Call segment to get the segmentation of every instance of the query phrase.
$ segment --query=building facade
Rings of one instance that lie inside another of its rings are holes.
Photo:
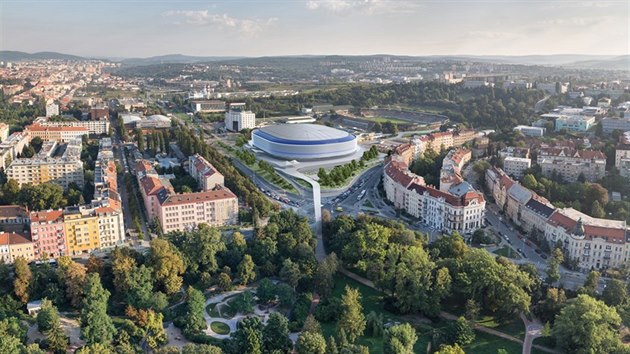
[[[54,140],[60,142],[66,142],[77,139],[80,139],[84,136],[89,135],[89,131],[88,128],[81,126],[43,126],[39,124],[33,124],[26,127],[24,132],[29,135],[29,140],[38,137],[44,140]]]
[[[577,150],[566,147],[554,147],[552,148],[541,148],[538,154],[537,161],[542,170],[542,174],[547,177],[551,177],[554,173],[561,177],[566,182],[576,182],[581,174],[583,175],[586,181],[595,182],[605,176],[606,162],[606,155],[600,151],[582,150]]]
[[[224,176],[211,164],[199,154],[194,155],[189,157],[189,173],[197,182],[203,191],[211,190],[218,186],[224,185]]]
[[[523,176],[525,171],[531,167],[531,160],[528,158],[513,157],[509,156],[504,158],[503,163],[504,170],[508,175],[512,176],[516,179],[521,179]]]
[[[57,258],[66,254],[66,241],[63,214],[63,210],[53,210],[34,212],[30,212],[30,221],[31,235],[34,246],[34,254],[36,259],[47,258]]]
[[[572,208],[557,209],[549,220],[545,232],[545,237],[551,245],[560,244],[568,257],[577,261],[580,269],[586,271],[593,269],[599,270],[610,268],[620,268],[625,264],[628,258],[628,230],[625,221],[593,218]]]
[[[244,129],[252,129],[256,127],[255,116],[254,112],[248,111],[235,110],[231,110],[225,113],[225,126],[227,130],[234,131],[240,131]]]
[[[25,158],[17,159],[11,162],[6,171],[8,178],[17,181],[19,185],[28,184],[36,185],[44,183],[54,183],[66,189],[71,183],[75,183],[79,188],[83,188],[84,182],[84,176],[83,163],[80,158],[81,150],[81,140],[73,140],[66,144],[62,155],[57,157],[52,155],[59,150],[55,143],[45,144],[37,155],[32,158]]]
[[[225,188],[220,189],[195,193],[179,194],[170,195],[160,204],[158,217],[161,225],[164,232],[179,231],[183,231],[195,228],[200,224],[207,224],[211,226],[218,226],[237,223],[238,219],[238,199],[229,189]]]

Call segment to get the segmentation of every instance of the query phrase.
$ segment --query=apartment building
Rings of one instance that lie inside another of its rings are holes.
[[[99,228],[97,215],[93,210],[82,206],[77,207],[70,207],[65,209],[63,217],[65,235],[68,254],[73,256],[91,252],[100,248]]]
[[[516,179],[520,180],[523,176],[525,171],[531,167],[531,160],[528,158],[513,157],[509,156],[504,158],[503,162],[503,166],[504,170],[508,175],[512,176]]]
[[[1,232],[0,235],[0,258],[6,263],[13,263],[17,258],[22,257],[28,262],[29,262],[35,259],[34,252],[34,246],[30,239],[23,235],[16,233]]]
[[[224,176],[211,164],[199,154],[194,155],[189,157],[189,173],[197,182],[203,191],[212,190],[218,185],[220,186],[224,185]]]
[[[485,201],[482,194],[477,191],[469,184],[463,181],[456,184],[451,184],[448,189],[443,190],[430,186],[425,185],[423,178],[410,172],[407,164],[393,156],[386,164],[384,171],[384,187],[387,200],[393,203],[396,208],[404,210],[424,223],[439,230],[444,230],[448,232],[457,231],[461,233],[470,233],[482,226],[485,209]]]
[[[511,157],[528,158],[530,157],[530,150],[529,148],[517,147],[509,146],[500,150],[498,153],[501,158]]]
[[[34,255],[36,259],[47,258],[57,258],[66,254],[66,240],[63,215],[63,210],[53,210],[34,212],[30,212],[30,221],[31,235],[34,246]]]
[[[45,117],[40,117],[33,123],[44,127],[65,128],[86,128],[88,133],[94,135],[109,134],[110,122],[109,120],[86,120],[54,121],[50,121]],[[53,140],[59,140],[58,138]]]
[[[68,142],[76,139],[80,139],[84,136],[89,135],[89,131],[88,128],[81,126],[45,126],[38,124],[31,124],[25,128],[24,132],[29,135],[29,140],[38,137],[44,140],[54,140],[60,142]]]
[[[212,188],[201,192],[180,194],[176,194],[168,180],[158,175],[148,161],[140,160],[136,166],[136,174],[149,220],[158,222],[164,232],[181,231],[193,228],[202,223],[214,226],[232,224],[238,222],[238,199],[230,190],[215,182],[222,182],[223,176],[216,172],[211,174],[205,185]],[[197,159],[197,167],[192,167],[194,172],[199,176],[208,166],[202,161]]]
[[[630,117],[625,117],[623,118],[606,117],[601,119],[602,129],[603,133],[609,134],[616,130],[623,131],[623,132],[630,131]]]
[[[24,158],[13,160],[6,170],[7,178],[16,180],[21,187],[24,184],[31,184],[36,185],[49,182],[59,185],[66,189],[68,188],[69,184],[74,183],[81,188],[84,186],[84,176],[83,163],[80,158],[81,150],[81,140],[71,140],[67,144],[59,145],[55,142],[51,142],[44,145],[38,154],[32,158]]]
[[[23,232],[28,230],[29,220],[29,214],[26,208],[22,206],[18,205],[2,205],[0,208],[0,231],[9,232]]]
[[[25,146],[30,143],[29,135],[21,132],[15,132],[9,136],[5,141],[4,139],[0,145],[0,167],[5,169],[9,166],[11,162],[17,158],[18,154],[22,152]]]
[[[630,131],[623,133],[619,138],[619,143],[617,146],[615,156],[615,166],[619,171],[621,176],[630,177]]]
[[[521,226],[525,231],[530,232],[535,229],[538,233],[544,234],[546,227],[547,221],[551,216],[555,210],[555,208],[550,202],[534,193],[529,201],[521,208],[520,216]]]
[[[190,100],[190,108],[196,113],[221,113],[226,111],[226,104],[224,101],[216,100]]]
[[[224,120],[226,129],[232,131],[240,131],[244,129],[252,129],[256,127],[255,118],[255,114],[250,111],[232,110],[225,113],[225,118]]]
[[[100,248],[109,248],[121,245],[123,244],[125,239],[124,222],[123,214],[121,209],[111,205],[101,205],[95,206],[94,211],[96,215],[98,224],[98,232]]]
[[[604,177],[606,166],[606,155],[600,151],[584,150],[578,150],[567,147],[553,147],[549,148],[541,148],[538,154],[537,163],[541,166],[543,176],[550,177],[554,172],[566,182],[573,182],[577,181],[579,176],[583,175],[587,181],[594,182]]]
[[[470,161],[472,154],[471,150],[460,148],[449,151],[450,152],[444,157],[440,173],[440,182],[439,189],[442,191],[448,191],[453,186],[464,182],[464,179],[461,173],[463,166]]]
[[[580,269],[585,271],[593,269],[599,270],[609,268],[620,268],[628,261],[628,229],[625,221],[593,218],[572,208],[557,209],[550,218],[545,228],[545,237],[550,244],[560,244],[570,258],[576,260]]]
[[[235,224],[238,220],[238,198],[228,189],[223,187],[219,189],[195,193],[177,194],[172,194],[166,197],[160,204],[158,217],[164,232],[177,231],[182,231],[192,229],[203,223],[213,226],[219,226],[229,224]]]
[[[10,126],[4,123],[0,123],[0,142],[3,142],[7,140],[9,136]]]

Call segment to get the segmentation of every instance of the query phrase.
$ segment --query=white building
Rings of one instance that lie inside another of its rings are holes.
[[[528,158],[513,157],[509,156],[504,158],[503,164],[504,170],[508,175],[512,176],[516,179],[522,178],[525,171],[531,167],[531,160]]]
[[[7,140],[9,136],[9,132],[10,130],[9,125],[8,125],[4,123],[0,123],[0,142],[3,142]]]
[[[225,113],[225,126],[227,130],[234,131],[240,131],[244,129],[252,129],[256,127],[255,116],[254,112],[249,111],[231,110]]]
[[[614,268],[620,268],[628,261],[628,245],[627,241],[628,229],[625,221],[593,218],[572,208],[558,209],[548,221],[545,231],[545,237],[551,245],[560,245],[565,251],[569,258],[577,261],[580,269],[584,270]]]
[[[59,107],[57,104],[52,103],[46,105],[46,117],[57,116],[60,114]]]
[[[527,126],[523,125],[519,125],[515,127],[512,130],[521,132],[523,135],[535,137],[541,137],[543,136],[545,132],[545,128],[539,127]]]
[[[87,128],[89,134],[99,135],[104,134],[109,134],[110,121],[105,119],[106,120],[90,120],[82,121],[76,120],[55,122],[49,121],[44,117],[39,117],[34,123],[38,124],[43,127],[82,127]]]

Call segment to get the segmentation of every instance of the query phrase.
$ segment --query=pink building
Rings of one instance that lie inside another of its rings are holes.
[[[50,210],[30,213],[31,225],[31,235],[34,246],[34,252],[36,260],[43,257],[51,258],[55,258],[66,254],[66,241],[63,218],[63,211],[61,210]]]

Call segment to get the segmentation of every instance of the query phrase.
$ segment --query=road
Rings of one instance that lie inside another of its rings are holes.
[[[539,113],[541,112],[543,107],[544,107],[545,102],[549,99],[550,96],[547,96],[542,99],[536,102],[535,107],[534,106],[535,113]]]

